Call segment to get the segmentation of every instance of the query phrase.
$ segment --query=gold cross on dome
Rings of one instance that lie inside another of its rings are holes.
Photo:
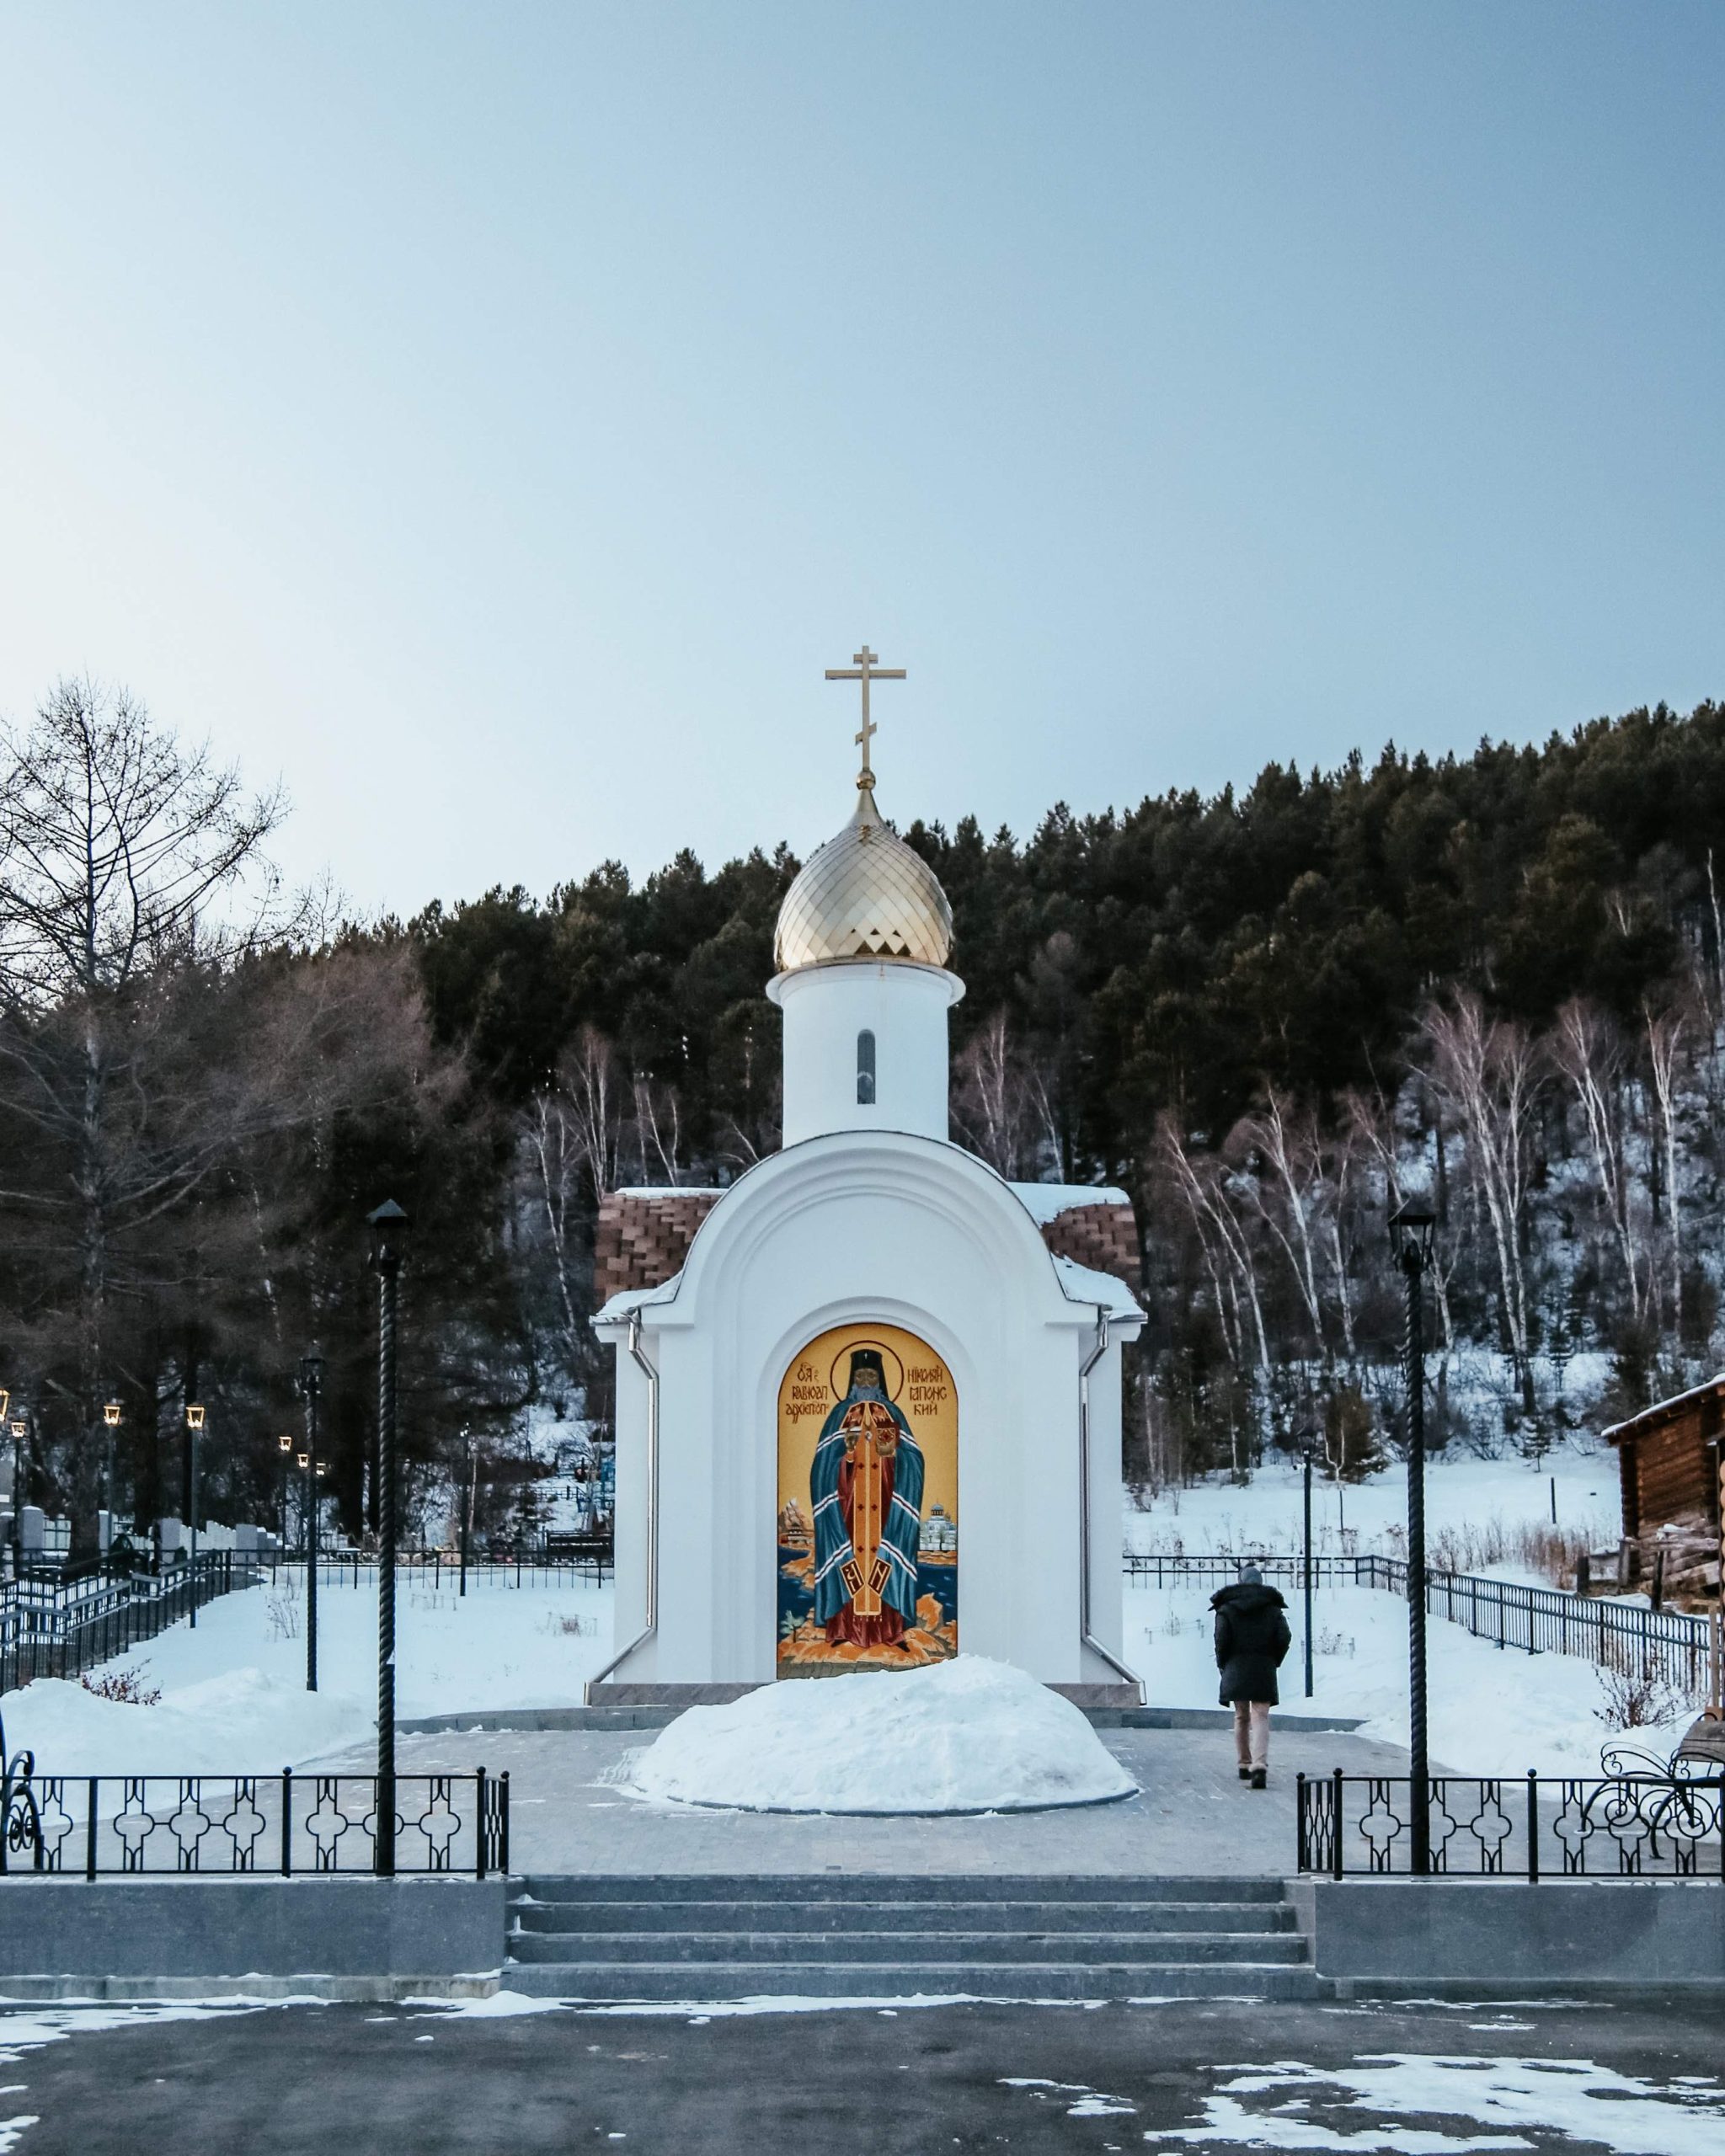
[[[870,718],[869,694],[871,680],[906,679],[905,669],[884,669],[878,664],[877,656],[865,645],[854,657],[851,668],[825,670],[826,680],[859,680],[862,691],[862,728],[854,738],[862,749],[862,766],[857,782],[859,789],[871,789],[875,781],[870,765],[870,742],[878,728]]]

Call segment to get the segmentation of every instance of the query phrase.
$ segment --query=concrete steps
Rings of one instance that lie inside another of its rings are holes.
[[[512,1882],[505,1985],[527,1993],[595,1999],[723,1999],[766,1995],[894,1997],[930,1992],[1055,1999],[1240,1996],[1310,1998],[1324,1995],[1279,1881],[1095,1877],[885,1876],[836,1873],[777,1876],[530,1877]]]

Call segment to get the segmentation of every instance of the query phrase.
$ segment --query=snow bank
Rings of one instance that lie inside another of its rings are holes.
[[[258,1668],[242,1667],[165,1694],[159,1704],[146,1706],[99,1698],[75,1682],[42,1678],[4,1698],[5,1735],[10,1748],[27,1747],[34,1753],[39,1774],[271,1774],[369,1739],[374,1726],[373,1716],[352,1695],[307,1692],[275,1682]]]
[[[1136,1786],[1099,1740],[1079,1710],[1016,1668],[982,1657],[964,1656],[920,1669],[769,1684],[726,1706],[691,1708],[660,1734],[633,1765],[630,1792],[646,1798],[760,1811],[889,1814],[1012,1811],[1097,1802],[1130,1796]]]
[[[77,1684],[41,1679],[0,1698],[8,1747],[29,1746],[40,1774],[273,1773],[369,1743],[375,1728],[377,1600],[376,1587],[321,1586],[319,1596],[319,1693],[305,1692],[304,1592],[285,1572],[280,1580],[220,1598],[200,1610],[196,1630],[182,1622],[105,1663],[92,1678],[131,1668],[163,1697],[150,1707],[98,1699]],[[398,1594],[398,1712],[403,1717],[510,1707],[579,1705],[585,1679],[609,1653],[611,1591],[583,1582],[515,1588],[497,1578],[475,1579],[463,1599],[449,1580],[439,1590],[407,1577]]]

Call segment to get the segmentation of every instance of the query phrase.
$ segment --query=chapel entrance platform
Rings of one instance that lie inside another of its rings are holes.
[[[510,1870],[515,1874],[601,1876],[873,1874],[885,1877],[957,1876],[1286,1878],[1295,1872],[1295,1775],[1407,1772],[1405,1753],[1345,1732],[1297,1730],[1284,1723],[1273,1730],[1270,1788],[1255,1793],[1239,1781],[1227,1728],[1101,1728],[1098,1737],[1140,1785],[1139,1795],[1114,1803],[1041,1812],[956,1817],[869,1817],[750,1813],[647,1804],[622,1792],[632,1755],[653,1740],[650,1728],[478,1729],[400,1734],[397,1763],[402,1774],[470,1772],[480,1765],[510,1774]],[[357,1748],[340,1761],[357,1769],[371,1754]]]

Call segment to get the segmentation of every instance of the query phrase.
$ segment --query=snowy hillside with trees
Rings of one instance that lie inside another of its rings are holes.
[[[1138,1209],[1149,1314],[1126,1419],[1129,1477],[1152,1493],[1219,1467],[1242,1474],[1305,1422],[1357,1473],[1393,1447],[1401,1310],[1382,1225],[1397,1197],[1429,1193],[1439,1211],[1432,1437],[1467,1454],[1532,1456],[1720,1364],[1718,1192],[1725,1152],[1725,952],[1717,836],[1725,827],[1725,708],[1595,719],[1535,748],[1486,743],[1466,760],[1387,750],[1327,773],[1271,765],[1248,785],[1080,818],[1057,806],[1028,836],[907,823],[951,901],[964,998],[953,1012],[953,1134],[1011,1178],[1122,1186]],[[387,1188],[416,1222],[403,1365],[404,1513],[419,1534],[444,1534],[463,1478],[480,1540],[507,1544],[543,1528],[557,1451],[544,1426],[606,1424],[610,1372],[590,1332],[595,1209],[620,1184],[727,1184],[778,1143],[779,1014],[765,998],[775,915],[798,863],[783,846],[708,870],[688,852],[638,883],[617,863],[584,864],[542,900],[519,889],[366,924],[282,895],[267,854],[283,805],[180,741],[134,696],[66,680],[5,736],[0,792],[0,1305],[27,1493],[91,1546],[99,1489],[129,1518],[188,1512],[184,1402],[207,1406],[202,1496],[210,1517],[273,1521],[285,1507],[279,1436],[302,1428],[292,1373],[314,1338],[327,1358],[321,1432],[331,1531],[354,1540],[375,1526],[373,1302],[360,1219]]]

